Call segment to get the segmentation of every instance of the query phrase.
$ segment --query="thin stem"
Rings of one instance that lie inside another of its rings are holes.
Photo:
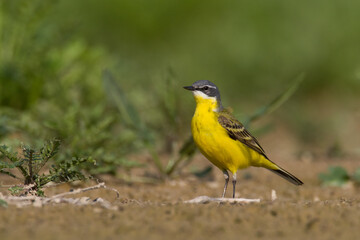
[[[28,183],[33,183],[33,152],[32,150],[28,151],[30,152],[29,155],[29,162],[28,166],[29,170],[29,180],[30,182]]]
[[[159,157],[153,146],[150,146],[148,143],[146,146],[150,153],[155,164],[155,165],[160,172],[163,173],[164,173],[164,169],[162,165]]]

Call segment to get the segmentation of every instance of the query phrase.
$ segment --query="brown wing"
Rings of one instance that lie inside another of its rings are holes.
[[[265,153],[265,152],[258,142],[256,138],[249,133],[242,124],[229,113],[227,111],[223,111],[219,113],[218,120],[221,126],[225,128],[232,139],[237,140],[264,156],[264,157],[268,159],[268,158]]]

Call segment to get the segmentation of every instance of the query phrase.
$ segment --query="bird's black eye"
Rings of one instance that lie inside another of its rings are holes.
[[[204,86],[203,89],[204,91],[205,89],[205,91],[209,89],[209,87],[208,86]]]

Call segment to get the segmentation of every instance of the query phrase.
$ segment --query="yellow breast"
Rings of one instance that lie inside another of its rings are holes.
[[[207,99],[196,97],[195,98],[197,105],[192,121],[192,133],[195,142],[202,154],[216,166],[222,170],[228,170],[234,173],[239,169],[250,166],[250,160],[252,157],[252,151],[244,145],[238,141],[231,139],[226,131],[219,123],[217,119],[219,114],[214,110],[218,107],[216,103],[213,99]]]

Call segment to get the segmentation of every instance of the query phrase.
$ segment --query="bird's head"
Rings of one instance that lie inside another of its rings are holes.
[[[206,101],[214,102],[216,106],[216,110],[221,110],[222,108],[221,102],[220,93],[216,85],[213,83],[207,80],[199,80],[194,83],[190,86],[185,86],[184,89],[191,91],[192,91],[194,96],[197,103]]]

